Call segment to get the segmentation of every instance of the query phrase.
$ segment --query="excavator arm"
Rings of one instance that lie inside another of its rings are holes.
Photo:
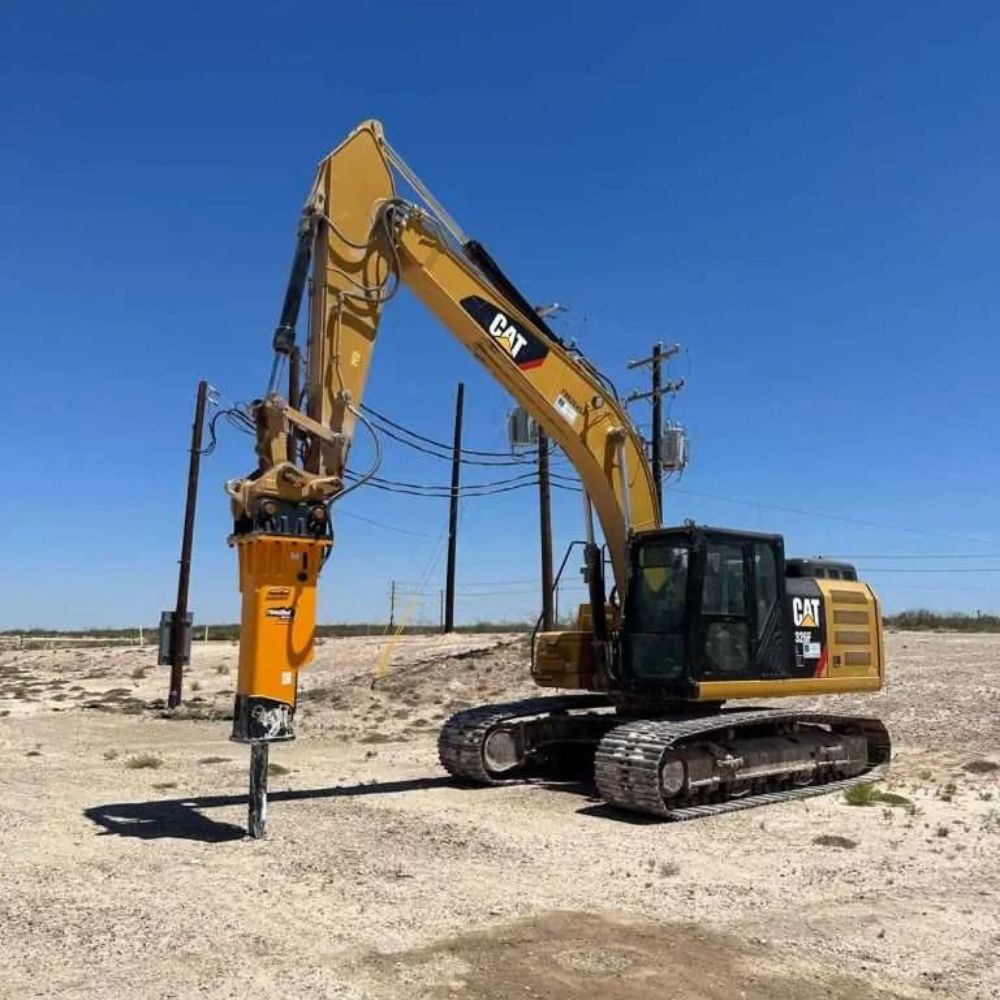
[[[236,525],[233,541],[240,551],[243,627],[234,738],[249,740],[290,738],[295,674],[311,656],[316,577],[332,543],[327,506],[357,485],[347,483],[347,460],[357,425],[382,309],[402,284],[407,286],[565,452],[581,479],[589,518],[592,504],[606,541],[618,594],[624,598],[628,585],[627,543],[630,532],[659,526],[656,492],[642,440],[604,378],[582,356],[570,351],[536,313],[480,245],[468,239],[385,140],[379,122],[361,124],[321,164],[303,212],[294,262],[274,343],[276,357],[268,394],[254,406],[259,466],[252,475],[228,483]],[[282,361],[295,353],[294,326],[312,265],[305,411],[292,406],[277,390]],[[398,197],[396,176],[406,181],[423,201],[422,205]],[[592,591],[595,619],[603,613],[603,588]],[[591,578],[600,577],[596,545],[592,544]]]

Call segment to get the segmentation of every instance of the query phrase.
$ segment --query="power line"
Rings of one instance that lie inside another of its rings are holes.
[[[459,487],[459,496],[487,496],[537,485],[538,481],[537,469],[519,475],[483,483],[472,483]],[[418,483],[391,480],[375,476],[369,478],[370,485],[385,491],[402,493],[406,495],[446,498],[452,496],[452,487],[446,484]],[[347,469],[344,476],[353,482],[359,478],[355,470]],[[560,481],[572,482],[572,478],[553,472],[552,477]]]
[[[992,540],[869,520],[824,512],[674,487],[676,493],[751,507],[770,509],[807,517],[925,536],[992,544]],[[451,459],[451,446],[408,428],[367,405],[363,405],[363,409],[380,424],[379,429],[394,440],[425,454],[447,460]],[[472,483],[461,487],[460,494],[465,497],[486,497],[538,486],[537,470],[485,483]],[[378,490],[410,496],[445,498],[452,496],[452,488],[446,484],[412,483],[373,477],[369,484]],[[513,458],[505,453],[471,449],[461,449],[461,462],[468,464],[491,466],[522,466],[532,461],[531,452],[525,452],[523,459]],[[991,558],[993,554],[932,554],[922,557],[918,554],[843,556],[839,558],[895,559],[926,558],[940,559]],[[566,491],[581,493],[577,478],[552,472],[552,487]],[[386,525],[390,529],[424,538],[429,536]],[[345,476],[356,481],[358,475],[349,469]],[[465,456],[477,456],[490,461],[479,461]]]
[[[943,559],[956,560],[977,559],[1000,558],[1000,553],[951,554],[933,553],[901,553],[899,554],[834,554],[829,558],[846,559],[907,560],[912,559]]]
[[[381,425],[376,419],[376,425],[381,433],[394,440],[421,453],[447,461],[451,461],[451,456],[432,449],[416,442],[408,440],[388,427]],[[501,458],[486,460],[461,457],[464,453],[463,451],[460,455],[460,464],[491,467],[518,466],[529,464],[526,460],[514,457]]]
[[[478,593],[465,593],[459,590],[456,594],[456,600],[460,601],[467,600],[492,599],[519,598],[529,595],[534,603],[538,596],[538,586],[534,587],[511,591],[484,592]],[[414,598],[423,603],[438,601],[438,594],[421,594],[411,593],[397,589],[396,594],[397,598]]]
[[[363,410],[381,423],[444,453],[436,456],[451,459],[452,446],[410,429],[375,410],[366,404],[362,404]],[[478,462],[463,457],[462,461],[467,464],[498,465],[520,465],[529,464],[533,450],[524,452],[525,459],[514,458],[509,453],[463,448],[460,455],[494,460]],[[411,442],[403,440],[383,428],[384,433],[396,440],[413,447],[418,447]],[[427,453],[426,449],[416,448]]]
[[[523,591],[530,588],[534,593],[537,589],[537,581],[528,581],[505,585],[501,583],[491,584],[482,584],[477,586],[463,585],[457,587],[458,592],[478,593],[483,592],[495,593]],[[416,583],[393,580],[397,593],[404,593],[417,589],[422,585]],[[567,589],[586,589],[586,584],[574,580],[560,581],[559,587]]]
[[[459,597],[505,597],[520,594],[538,594],[538,587],[537,583],[532,587],[507,587],[497,590],[466,590],[460,587],[456,592]],[[407,589],[396,585],[396,596],[411,597],[425,596],[429,600],[432,595],[424,595],[414,589]],[[560,584],[559,590],[586,590],[586,584],[579,583]]]
[[[373,477],[367,485],[382,491],[412,496],[432,498],[448,498],[451,494],[450,488],[432,484],[407,483]],[[495,495],[529,487],[537,484],[537,478],[533,476],[520,482],[520,477],[484,484],[471,484],[460,488],[458,492],[461,497],[475,497]],[[359,476],[351,470],[347,470],[344,477],[355,482]]]
[[[674,486],[673,491],[682,494],[748,506],[777,510],[798,515],[855,524],[861,526],[941,538],[985,544],[995,544],[996,540],[927,530],[913,527],[877,522],[812,510],[800,509],[787,506],[690,490]]]
[[[525,585],[537,582],[529,579],[528,580],[484,581],[463,583],[462,587],[496,586],[509,585]],[[396,580],[397,584],[404,587],[413,585],[412,581],[400,581]]]
[[[350,511],[342,510],[338,507],[335,511],[337,515],[360,521],[383,529],[414,537],[427,538],[425,539],[436,540],[438,536],[412,530],[383,522],[354,513]]]
[[[908,567],[865,567],[859,568],[859,572],[870,573],[961,573],[965,574],[980,573],[1000,573],[1000,567],[947,567],[920,568]]]

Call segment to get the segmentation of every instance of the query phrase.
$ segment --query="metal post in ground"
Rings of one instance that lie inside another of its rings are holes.
[[[464,383],[459,383],[457,388],[454,433],[452,464],[451,491],[450,496],[445,606],[444,633],[454,631],[454,606],[456,566],[458,508],[460,481],[461,449],[464,396]]]
[[[269,743],[252,743],[251,750],[249,776],[248,831],[250,838],[259,839],[266,836],[267,796]]]
[[[198,383],[195,412],[192,428],[186,501],[178,579],[177,599],[171,629],[170,647],[171,653],[171,672],[167,704],[169,708],[179,707],[182,697],[183,666],[188,660],[186,639],[189,635],[188,626],[188,603],[192,548],[205,411],[208,394],[208,383],[204,379]]]

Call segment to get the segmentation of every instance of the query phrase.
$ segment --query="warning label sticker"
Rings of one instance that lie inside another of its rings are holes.
[[[556,399],[554,405],[557,411],[570,425],[575,425],[580,416],[579,412],[570,400],[565,395],[561,394]]]

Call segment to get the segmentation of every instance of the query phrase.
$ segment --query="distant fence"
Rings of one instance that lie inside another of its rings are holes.
[[[159,631],[154,627],[138,627],[134,630],[114,630],[111,635],[97,632],[91,634],[71,633],[0,633],[0,650],[21,649],[89,648],[108,646],[157,647]],[[345,624],[318,624],[316,631],[316,641],[345,637],[380,637],[391,632],[384,622]],[[239,641],[239,625],[231,624],[196,624],[193,629],[193,646],[206,646],[210,643],[228,642],[235,643]],[[508,622],[481,622],[456,626],[456,632],[463,634],[529,632],[532,624],[519,621]],[[410,624],[405,631],[410,636],[440,634],[440,626],[425,624]]]
[[[0,649],[49,649],[66,646],[86,646],[93,647],[111,645],[121,645],[141,647],[146,644],[141,632],[135,635],[103,637],[99,636],[42,635],[36,634],[10,634],[0,635]]]
[[[111,634],[95,633],[91,634],[63,633],[44,634],[36,632],[0,634],[0,649],[43,649],[110,646],[156,647],[158,643],[158,629],[139,626],[134,630],[121,630]],[[199,644],[206,644],[210,641],[224,641],[238,638],[238,628],[234,636],[232,626],[218,626],[196,625],[193,631],[193,641]]]

